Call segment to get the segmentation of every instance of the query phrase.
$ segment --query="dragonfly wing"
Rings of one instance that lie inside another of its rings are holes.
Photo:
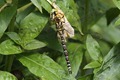
[[[63,26],[65,30],[66,31],[68,36],[70,37],[74,37],[74,30],[72,26],[70,24],[66,18],[65,16],[65,23],[63,23]]]

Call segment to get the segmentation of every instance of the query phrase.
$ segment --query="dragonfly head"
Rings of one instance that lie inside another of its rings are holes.
[[[53,11],[52,9],[51,18],[51,19],[57,23],[63,21],[64,15],[64,13],[60,10],[54,9]]]

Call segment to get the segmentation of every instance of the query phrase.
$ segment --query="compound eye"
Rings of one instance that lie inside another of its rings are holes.
[[[54,10],[53,14],[56,15],[56,12]]]

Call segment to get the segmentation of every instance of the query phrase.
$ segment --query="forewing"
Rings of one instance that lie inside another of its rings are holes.
[[[65,23],[63,23],[63,26],[69,37],[74,37],[74,30],[72,26],[70,24],[66,18],[67,17],[63,17],[65,18]]]

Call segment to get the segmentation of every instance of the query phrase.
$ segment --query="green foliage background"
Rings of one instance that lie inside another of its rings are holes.
[[[56,0],[56,3],[63,11],[68,20],[75,30],[75,37],[67,40],[67,48],[69,52],[69,56],[73,72],[71,76],[68,73],[67,68],[61,45],[58,40],[56,35],[56,31],[54,23],[52,23],[49,16],[52,9],[51,5],[45,0],[0,0],[0,79],[3,80],[120,80],[120,52],[120,20],[119,16],[120,12],[120,0]]]

